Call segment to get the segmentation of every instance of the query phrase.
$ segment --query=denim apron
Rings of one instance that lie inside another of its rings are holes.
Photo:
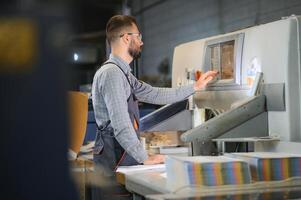
[[[110,120],[97,127],[94,150],[93,151],[93,156],[95,168],[102,175],[106,177],[111,177],[111,179],[115,179],[115,172],[118,166],[127,166],[136,165],[140,164],[123,149],[116,139],[114,135],[114,131],[112,127],[109,126],[111,122]],[[121,68],[115,63],[111,62],[107,62],[102,65],[109,64],[113,64],[117,66],[122,72],[125,76],[130,86],[131,90],[130,96],[127,98],[128,111],[130,118],[136,132],[137,137],[139,140],[139,114],[138,101],[134,93],[134,89],[130,82],[129,78]],[[119,189],[115,187],[114,192],[121,193]],[[123,190],[122,196],[126,190]],[[112,198],[113,196],[117,196],[113,194]]]

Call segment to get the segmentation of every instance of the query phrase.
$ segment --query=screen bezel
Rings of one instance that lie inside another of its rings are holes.
[[[211,52],[210,50],[212,46],[215,46],[225,42],[234,41],[234,66],[233,79],[231,79],[217,80],[213,82],[208,84],[207,88],[211,90],[230,89],[240,89],[242,84],[242,73],[241,75],[242,67],[242,59],[243,49],[244,33],[239,33],[215,39],[206,41],[205,43],[203,59],[203,67],[204,71],[208,71],[211,70],[211,61],[210,63],[211,56]]]

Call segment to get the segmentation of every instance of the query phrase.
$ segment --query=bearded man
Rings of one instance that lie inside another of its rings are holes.
[[[99,68],[94,77],[92,87],[92,98],[95,117],[98,128],[96,135],[94,151],[94,162],[97,170],[102,170],[103,175],[114,177],[114,172],[118,166],[124,166],[144,164],[145,165],[163,163],[165,158],[163,155],[148,155],[139,140],[139,118],[138,101],[154,104],[171,104],[183,100],[198,91],[204,88],[210,80],[216,76],[217,72],[213,71],[209,71],[203,74],[198,81],[193,84],[176,88],[162,88],[154,87],[144,82],[138,80],[131,72],[130,63],[140,56],[143,44],[141,32],[139,31],[137,23],[134,17],[122,15],[116,15],[109,20],[106,27],[106,33],[107,41],[111,48],[111,53],[109,59]],[[112,199],[114,194],[122,194],[115,190],[108,198]],[[101,198],[106,199],[106,197]]]

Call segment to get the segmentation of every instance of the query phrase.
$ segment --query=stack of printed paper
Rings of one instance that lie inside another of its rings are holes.
[[[249,166],[247,163],[239,159],[231,158],[223,156],[200,156],[188,157],[170,156],[166,158],[167,183],[170,188],[173,189],[179,188],[185,186],[192,186],[196,185],[213,186],[251,183],[251,176]]]
[[[244,160],[249,163],[253,181],[271,181],[289,179],[287,178],[301,176],[301,155],[290,154],[286,153],[266,152],[251,152],[249,153],[235,153],[227,154],[227,156]]]

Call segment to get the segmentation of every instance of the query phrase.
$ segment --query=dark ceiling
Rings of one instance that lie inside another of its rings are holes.
[[[79,33],[85,33],[98,32],[106,29],[105,28],[106,23],[111,16],[115,14],[120,13],[122,6],[122,0],[79,0],[77,1],[75,17],[76,21],[76,32]]]
[[[100,45],[100,44],[104,43],[105,39],[105,30],[106,24],[110,17],[116,14],[121,14],[123,0],[77,0],[74,5],[73,22],[74,34],[72,37],[72,39],[75,43]]]
[[[68,18],[71,17],[71,19],[73,34],[72,38],[77,38],[84,41],[93,40],[88,42],[99,41],[99,38],[105,36],[104,33],[106,24],[110,17],[116,14],[120,14],[122,11],[122,6],[124,2],[130,3],[132,0],[3,0],[0,7],[1,15],[7,16],[20,13],[20,14],[24,13],[26,15],[34,11],[37,15],[41,15],[41,16],[45,13],[56,16],[56,13],[67,13]]]

